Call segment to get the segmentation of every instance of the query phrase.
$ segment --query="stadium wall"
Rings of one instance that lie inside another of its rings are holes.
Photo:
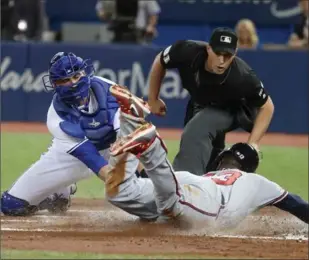
[[[1,121],[30,121],[45,122],[46,114],[52,95],[44,92],[41,76],[47,73],[49,61],[56,52],[63,51],[71,51],[85,58],[91,58],[94,62],[97,75],[102,76],[129,87],[133,93],[147,98],[148,86],[148,74],[154,57],[163,48],[157,47],[125,45],[71,44],[15,43],[2,42],[1,51]],[[273,99],[275,106],[275,113],[269,132],[300,133],[308,133],[308,60],[308,52],[302,51],[271,51],[259,50],[257,51],[240,51],[239,56],[245,60],[257,73]],[[169,70],[162,86],[161,97],[166,101],[168,108],[168,115],[164,118],[152,117],[151,121],[160,127],[177,128],[182,128],[184,111],[188,98],[187,92],[182,89],[180,79],[177,71]]]

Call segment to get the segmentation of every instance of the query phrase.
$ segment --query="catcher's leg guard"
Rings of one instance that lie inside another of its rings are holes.
[[[55,193],[44,200],[38,205],[39,210],[48,210],[50,213],[55,214],[60,214],[64,213],[68,210],[71,205],[71,201],[70,197],[66,198],[64,198],[60,196]]]
[[[70,196],[76,193],[77,189],[77,188],[76,184],[73,184],[68,187],[68,194],[60,193],[62,194],[55,193],[51,195],[42,201],[38,206],[39,210],[48,210],[50,213],[55,214],[62,214],[64,213],[70,208],[71,204],[71,198]]]
[[[1,210],[4,215],[13,216],[26,216],[33,215],[39,209],[35,206],[31,205],[26,201],[15,197],[11,195],[10,195],[7,191],[2,194],[1,199]]]

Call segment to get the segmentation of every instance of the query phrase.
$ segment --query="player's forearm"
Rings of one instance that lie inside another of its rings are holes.
[[[157,25],[158,17],[157,15],[151,15],[149,18],[148,22],[148,26],[156,27],[155,26]]]
[[[108,163],[103,156],[102,157],[96,148],[91,142],[90,140],[86,139],[85,139],[67,152],[69,154],[73,156],[82,162],[90,169],[101,179],[104,181],[105,175],[105,171],[102,171],[104,167],[108,166]]]
[[[282,210],[286,211],[292,214],[300,219],[306,223],[309,224],[309,204],[297,195],[293,194],[288,194],[283,200],[273,205],[275,206]]]
[[[267,101],[264,105],[264,106],[260,108],[255,121],[254,126],[248,140],[248,143],[253,144],[258,144],[261,139],[267,130],[271,122],[274,110],[274,106],[272,101],[270,97],[269,97]]]
[[[149,89],[148,100],[157,100],[159,96],[161,85],[166,71],[161,64],[160,59],[160,57],[161,53],[157,55],[153,63],[150,73],[149,85]]]

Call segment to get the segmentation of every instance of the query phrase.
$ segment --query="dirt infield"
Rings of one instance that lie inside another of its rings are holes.
[[[184,255],[198,255],[214,257],[226,257],[294,259],[308,259],[308,227],[295,218],[272,208],[267,208],[255,215],[248,217],[237,229],[228,231],[212,231],[200,226],[187,231],[179,231],[165,224],[149,223],[142,223],[136,218],[112,206],[108,202],[100,200],[73,199],[70,211],[64,216],[52,216],[44,212],[32,217],[16,218],[1,216],[1,248],[49,250],[72,252],[86,252],[112,254],[140,254],[149,255],[153,254],[167,255],[171,254]],[[277,137],[270,135],[263,139],[263,144],[303,146],[308,146],[308,136],[295,136],[284,135]],[[40,124],[1,124],[1,132],[46,132],[46,127]],[[160,130],[160,134],[165,138],[178,139],[181,132],[173,132],[169,130]],[[228,135],[228,141],[232,142],[245,140],[245,136],[240,134]]]
[[[170,254],[187,255],[197,255],[217,257],[245,257],[291,259],[305,259],[308,255],[308,246],[307,227],[294,218],[270,209],[264,210],[261,214],[248,217],[237,230],[226,232],[209,232],[203,227],[194,228],[189,231],[179,231],[165,224],[143,223],[136,218],[112,206],[106,202],[98,200],[88,200],[74,199],[72,208],[66,216],[51,216],[44,212],[34,217],[21,218],[1,217],[2,248],[23,249],[52,250],[68,252],[86,252],[112,254],[143,254],[148,255],[155,254],[166,255]]]

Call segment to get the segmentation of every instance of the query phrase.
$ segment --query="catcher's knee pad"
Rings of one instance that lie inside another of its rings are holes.
[[[22,199],[17,198],[11,195],[10,195],[7,191],[2,194],[1,199],[1,210],[4,215],[15,216],[27,216],[32,215],[38,210],[36,206],[31,205],[26,201]]]

